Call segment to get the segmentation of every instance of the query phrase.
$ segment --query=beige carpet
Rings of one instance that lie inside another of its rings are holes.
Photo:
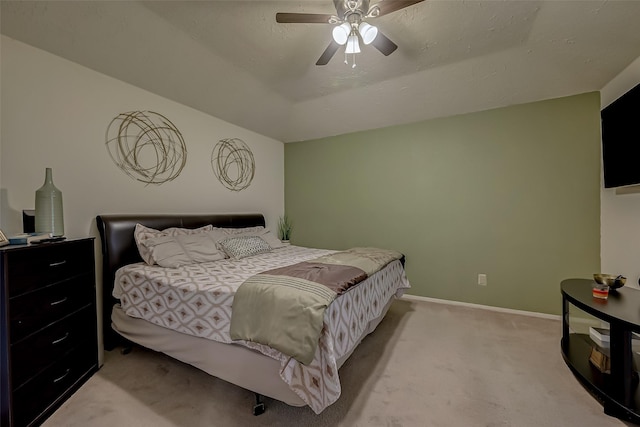
[[[561,325],[559,321],[425,302],[402,300],[395,302],[387,316],[374,333],[367,337],[341,370],[342,397],[318,416],[307,408],[297,408],[266,398],[267,412],[257,417],[252,416],[253,394],[160,354],[137,348],[130,355],[121,355],[119,351],[108,352],[103,367],[46,422],[45,426],[313,426],[594,426],[625,426],[622,422],[604,414],[602,406],[581,387],[562,359],[560,352]]]

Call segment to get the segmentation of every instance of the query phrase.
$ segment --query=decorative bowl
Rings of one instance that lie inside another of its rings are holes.
[[[626,277],[619,275],[609,274],[597,273],[593,275],[594,280],[598,283],[607,285],[611,289],[616,289],[620,288],[625,285],[626,281]]]

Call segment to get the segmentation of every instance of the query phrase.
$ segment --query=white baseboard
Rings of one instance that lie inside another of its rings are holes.
[[[556,315],[512,309],[490,306],[471,303],[462,302],[419,296],[404,294],[401,299],[430,302],[448,305],[452,305],[480,309],[497,312],[527,316],[561,321],[562,317],[561,315]]]

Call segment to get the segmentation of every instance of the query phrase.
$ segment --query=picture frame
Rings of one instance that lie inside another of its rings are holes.
[[[8,239],[2,231],[1,229],[0,231],[0,247],[4,246],[9,244],[9,240]]]

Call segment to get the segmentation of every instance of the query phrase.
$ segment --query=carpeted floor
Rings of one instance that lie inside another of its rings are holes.
[[[394,426],[558,426],[603,427],[628,425],[604,414],[602,406],[581,387],[562,359],[560,352],[561,325],[558,321],[420,301],[399,300],[394,303],[385,319],[374,333],[366,338],[340,371],[343,396],[318,416],[307,407],[297,408],[266,398],[267,411],[257,418],[251,414],[254,398],[253,393],[212,377],[194,368],[148,350],[137,348],[129,355],[121,355],[119,351],[106,352],[105,365],[46,422],[44,426],[153,426]]]

